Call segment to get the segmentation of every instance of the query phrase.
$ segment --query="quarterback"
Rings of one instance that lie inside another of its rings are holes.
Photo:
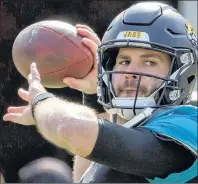
[[[197,51],[197,38],[191,25],[176,9],[166,4],[150,2],[146,2],[133,5],[116,16],[107,29],[101,42],[92,30],[86,26],[80,25],[76,26],[80,35],[84,35],[83,44],[89,47],[95,57],[95,63],[91,72],[83,79],[65,78],[64,82],[72,88],[82,91],[86,95],[97,94],[99,102],[110,116],[110,120],[98,116],[95,110],[90,107],[77,104],[61,99],[46,91],[40,82],[40,76],[34,62],[31,66],[31,72],[28,79],[29,85],[29,91],[19,89],[19,96],[28,102],[28,106],[18,107],[9,107],[8,112],[3,118],[8,121],[25,125],[35,125],[44,138],[56,145],[65,149],[72,153],[90,161],[89,165],[79,181],[83,183],[115,182],[119,183],[146,182],[182,182],[198,182],[197,157],[197,107],[188,105],[196,79]]]

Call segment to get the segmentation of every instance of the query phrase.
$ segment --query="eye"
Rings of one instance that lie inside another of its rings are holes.
[[[123,60],[119,62],[119,64],[124,65],[129,65],[130,64],[130,60]]]
[[[153,61],[144,61],[144,65],[145,64],[148,66],[156,66],[157,64],[157,62]]]

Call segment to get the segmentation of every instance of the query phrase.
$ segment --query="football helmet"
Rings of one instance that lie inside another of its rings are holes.
[[[97,89],[98,101],[107,111],[112,110],[116,114],[129,121],[133,116],[137,114],[147,107],[156,108],[166,106],[170,106],[186,104],[190,100],[192,91],[194,87],[196,80],[197,52],[197,38],[194,30],[189,22],[174,8],[167,4],[152,2],[141,2],[133,5],[116,16],[114,20],[111,22],[104,35],[101,43],[98,48],[97,54],[98,66],[98,84]],[[118,50],[127,47],[144,48],[162,52],[168,54],[171,59],[170,69],[167,77],[154,76],[147,73],[119,71],[113,71]],[[136,93],[135,97],[122,97],[116,96],[112,82],[112,75],[117,73],[126,73],[139,76]],[[153,77],[153,78],[163,80],[162,85],[149,96],[145,97],[137,97],[142,76]]]

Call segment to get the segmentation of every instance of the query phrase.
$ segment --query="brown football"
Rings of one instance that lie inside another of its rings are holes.
[[[44,21],[35,23],[27,27],[20,32],[16,38],[13,45],[12,51],[12,55],[14,64],[21,75],[27,78],[30,72],[30,65],[32,62],[36,62],[38,70],[41,76],[41,81],[44,86],[50,88],[62,88],[67,86],[63,82],[63,78],[67,77],[84,78],[90,71],[92,67],[93,63],[93,56],[91,52],[81,41],[82,37],[78,35],[75,27],[65,22],[52,20],[47,20],[49,21]]]

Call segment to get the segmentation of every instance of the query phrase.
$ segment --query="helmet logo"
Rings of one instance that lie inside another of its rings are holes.
[[[178,90],[174,90],[169,92],[169,96],[170,100],[174,100],[173,101],[178,99],[179,97],[180,99],[180,91]]]
[[[128,37],[131,38],[129,37],[136,38],[140,38],[141,36],[141,32],[131,31],[126,31],[125,33],[124,31],[123,37]]]
[[[180,58],[181,63],[185,64],[189,64],[192,59],[191,60],[192,57],[190,53],[185,53],[181,55]]]
[[[146,32],[132,31],[123,31],[118,34],[116,39],[136,40],[145,41],[150,41],[149,36]]]
[[[197,37],[194,29],[188,20],[185,25],[186,25],[187,31],[187,35],[189,39],[193,44],[194,45],[198,46],[197,45]]]

